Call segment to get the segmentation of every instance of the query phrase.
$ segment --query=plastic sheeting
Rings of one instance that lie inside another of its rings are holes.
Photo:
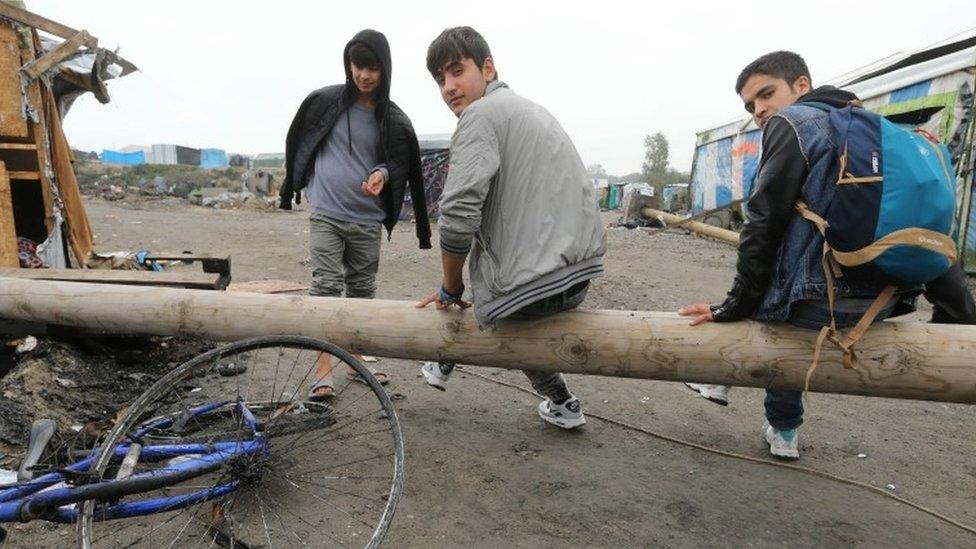
[[[200,161],[199,165],[203,168],[221,168],[229,166],[229,159],[227,154],[224,150],[212,148],[210,149],[200,149]]]
[[[145,155],[144,151],[123,152],[110,150],[103,150],[100,157],[101,161],[106,164],[129,165],[138,165],[146,163]]]

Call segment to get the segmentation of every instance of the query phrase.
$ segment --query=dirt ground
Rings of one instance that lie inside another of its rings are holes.
[[[424,386],[417,362],[383,358],[378,366],[393,376],[388,390],[407,396],[396,403],[402,421],[407,453],[404,495],[388,539],[389,547],[626,547],[757,546],[976,547],[976,537],[891,499],[809,474],[728,458],[664,441],[594,419],[577,432],[565,432],[542,422],[535,413],[536,397],[459,372],[445,394]],[[813,394],[800,435],[801,465],[878,486],[971,525],[976,525],[976,406]],[[88,208],[99,251],[136,250],[230,253],[235,281],[282,279],[307,283],[308,212],[203,209],[174,201],[89,201]],[[593,284],[584,308],[670,310],[691,302],[720,300],[735,273],[733,248],[677,232],[610,229],[606,276]],[[761,437],[762,391],[737,387],[727,408],[707,402],[676,383],[570,375],[568,381],[588,412],[604,415],[663,434],[760,458],[768,455]],[[419,251],[411,223],[405,223],[383,244],[378,298],[416,300],[437,286],[440,266],[437,250]],[[500,380],[528,386],[520,372],[472,368]]]

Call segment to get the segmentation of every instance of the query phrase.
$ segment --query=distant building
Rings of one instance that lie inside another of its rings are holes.
[[[253,160],[252,166],[258,168],[283,168],[284,166],[286,157],[284,152],[278,153],[261,153],[256,155]]]

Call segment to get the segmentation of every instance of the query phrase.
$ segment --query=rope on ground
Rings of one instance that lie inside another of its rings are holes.
[[[976,528],[967,525],[923,505],[916,503],[878,487],[862,482],[807,467],[789,464],[727,451],[707,446],[660,433],[605,416],[586,411],[586,415],[623,428],[643,433],[665,441],[722,456],[805,473],[840,483],[864,489],[896,501],[972,534],[976,535]],[[540,394],[521,386],[492,378],[458,365],[457,370],[492,383],[512,388],[542,398]]]

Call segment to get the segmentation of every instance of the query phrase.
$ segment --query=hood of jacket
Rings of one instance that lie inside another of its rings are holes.
[[[822,103],[837,108],[843,108],[854,102],[860,101],[854,93],[839,89],[833,86],[825,85],[816,88],[812,90],[798,99],[797,103],[811,102]]]
[[[385,111],[385,106],[389,101],[391,83],[392,61],[389,43],[383,33],[370,29],[365,29],[356,34],[346,45],[343,52],[343,62],[346,78],[344,96],[346,106],[352,104],[358,96],[359,92],[352,75],[350,63],[350,49],[357,44],[363,44],[373,52],[379,60],[381,71],[381,81],[376,91],[375,100],[378,106],[382,105]]]

